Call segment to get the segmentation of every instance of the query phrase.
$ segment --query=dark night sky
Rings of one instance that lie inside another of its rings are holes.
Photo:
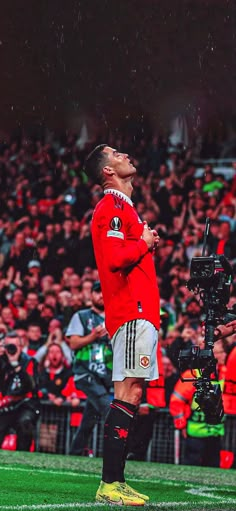
[[[5,125],[11,127],[16,123],[26,125],[35,120],[53,127],[65,123],[70,115],[76,115],[87,110],[93,113],[98,120],[112,125],[122,118],[144,113],[153,123],[164,122],[175,113],[186,113],[196,124],[199,115],[203,121],[215,115],[230,114],[236,106],[235,88],[236,84],[236,2],[229,0],[71,0],[26,0],[22,2],[10,0],[1,10],[0,32],[1,92],[0,115],[0,129]]]

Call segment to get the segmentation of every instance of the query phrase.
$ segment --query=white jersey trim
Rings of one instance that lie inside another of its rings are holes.
[[[122,199],[126,202],[131,206],[133,207],[133,203],[129,197],[125,194],[122,192],[115,189],[105,189],[104,192],[105,196],[107,194],[112,194]]]

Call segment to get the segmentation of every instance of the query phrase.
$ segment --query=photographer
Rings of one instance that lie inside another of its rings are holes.
[[[11,428],[16,431],[17,437],[16,450],[29,451],[33,439],[36,422],[39,411],[35,398],[36,388],[36,362],[32,359],[22,352],[22,342],[16,331],[12,331],[6,335],[5,339],[2,340],[0,348],[0,444],[1,446],[5,436]]]

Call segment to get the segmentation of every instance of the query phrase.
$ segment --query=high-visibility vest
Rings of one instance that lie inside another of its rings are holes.
[[[186,428],[188,419],[191,413],[191,409],[190,407],[193,397],[195,389],[194,388],[192,382],[183,382],[180,378],[175,385],[173,392],[170,399],[169,409],[174,421],[174,425],[176,429],[182,429]],[[193,378],[192,371],[188,370],[183,373],[182,378]]]
[[[229,355],[226,364],[226,371],[224,391],[223,397],[224,409],[226,414],[236,414],[236,348],[235,346]]]

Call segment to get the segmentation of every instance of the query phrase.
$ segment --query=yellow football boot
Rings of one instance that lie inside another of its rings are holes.
[[[141,493],[131,487],[125,482],[124,483],[120,483],[120,484],[123,488],[123,485],[127,490],[128,491],[134,495],[135,495],[142,499],[146,502],[150,501],[148,496]]]
[[[106,503],[110,505],[141,506],[145,505],[145,500],[138,495],[134,490],[130,491],[129,487],[124,483],[117,482],[107,483],[101,481],[98,489],[96,495],[96,502]]]

